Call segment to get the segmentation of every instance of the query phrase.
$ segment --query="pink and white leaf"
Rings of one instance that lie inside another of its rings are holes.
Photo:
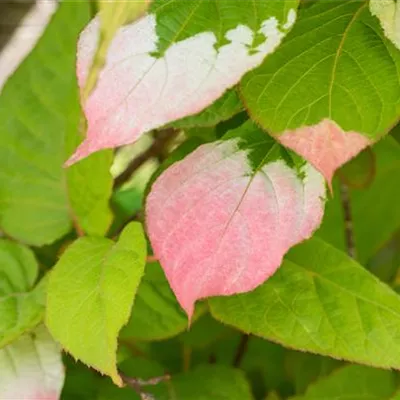
[[[212,31],[204,31],[170,45],[162,56],[156,57],[159,39],[156,28],[157,21],[155,14],[150,14],[131,24],[120,28],[110,46],[105,65],[99,77],[97,85],[83,106],[88,123],[87,138],[67,162],[68,166],[100,149],[116,147],[136,141],[143,133],[184,117],[198,113],[222,96],[226,90],[237,84],[245,73],[261,64],[266,56],[274,51],[295,21],[296,15],[295,10],[290,10],[285,23],[280,24],[274,16],[264,20],[258,32],[252,31],[248,26],[240,24],[225,33],[226,44],[216,49],[217,37]],[[97,46],[100,30],[99,18],[95,18],[82,33],[78,44],[77,71],[79,86],[84,87]],[[265,41],[254,49],[248,51],[258,33],[265,36]]]
[[[320,223],[323,215],[325,191],[324,178],[309,163],[303,166],[301,177],[282,160],[270,162],[253,171],[246,150],[240,150],[236,138],[201,146],[183,160],[174,164],[161,175],[153,185],[146,204],[146,218],[147,228],[153,249],[179,302],[190,318],[192,314],[196,300],[216,295],[230,295],[250,291],[262,283],[278,269],[285,253],[294,245],[311,236]]]
[[[59,399],[64,381],[64,369],[61,358],[61,350],[48,333],[44,326],[39,326],[36,330],[29,334],[25,334],[16,341],[5,347],[0,350],[0,399],[15,400],[55,400]]]
[[[294,130],[289,130],[276,137],[283,145],[293,150],[299,154],[321,172],[327,181],[330,187],[335,171],[348,161],[354,157],[361,151],[372,143],[367,137],[357,132],[351,131],[346,132],[333,121],[328,119],[324,119],[319,123],[315,125],[301,127]]]

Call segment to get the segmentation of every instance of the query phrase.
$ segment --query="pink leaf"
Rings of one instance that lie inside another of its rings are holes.
[[[330,119],[325,119],[316,125],[303,127],[293,130],[286,131],[281,135],[276,137],[283,145],[293,150],[302,156],[319,170],[328,182],[330,188],[333,176],[336,170],[352,158],[356,156],[359,152],[371,144],[371,141],[365,136],[353,131],[346,132]]]
[[[200,32],[183,40],[171,44],[163,54],[157,55],[159,39],[156,28],[157,23],[155,14],[150,14],[131,24],[120,28],[110,46],[105,66],[100,74],[96,87],[84,105],[84,109],[88,124],[87,138],[67,162],[68,166],[95,151],[105,148],[112,148],[133,142],[146,132],[178,119],[198,113],[211,104],[237,83],[246,72],[258,66],[268,54],[274,51],[294,22],[296,15],[295,10],[289,10],[286,23],[281,23],[273,16],[263,21],[257,33],[247,26],[239,23],[235,28],[222,32],[226,43],[217,48],[217,37],[212,31]],[[80,87],[84,87],[92,60],[97,47],[99,32],[99,21],[96,17],[87,27],[81,35],[78,47],[77,74]],[[264,36],[265,40],[251,51],[248,51],[257,36]],[[183,23],[177,13],[176,20],[170,22],[172,27]]]
[[[254,171],[250,159],[250,150],[244,150],[237,138],[224,141],[202,145],[182,161],[176,163],[164,172],[153,185],[146,204],[146,219],[148,231],[154,251],[166,273],[167,278],[181,305],[191,318],[195,300],[211,296],[228,295],[250,291],[259,285],[274,273],[281,263],[282,258],[291,246],[309,237],[320,224],[323,213],[325,186],[323,177],[309,164],[303,165],[300,175],[281,159],[259,165]]]
[[[23,335],[19,339],[0,350],[0,399],[9,400],[55,400],[59,399],[64,380],[64,368],[62,364],[60,348],[52,339],[44,326],[39,326],[34,332]]]

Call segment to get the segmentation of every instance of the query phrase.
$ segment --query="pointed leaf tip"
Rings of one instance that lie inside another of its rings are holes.
[[[201,146],[182,161],[178,162],[163,173],[153,185],[146,204],[146,222],[153,249],[159,259],[177,299],[190,318],[192,314],[196,300],[212,296],[229,295],[250,291],[259,285],[274,273],[281,263],[283,256],[291,246],[309,237],[321,222],[324,207],[325,185],[323,177],[309,164],[303,165],[300,178],[297,170],[291,168],[281,159],[259,165],[254,171],[249,159],[249,151],[238,147],[238,140],[232,139]]]
[[[295,151],[303,157],[323,174],[331,190],[332,179],[336,170],[348,161],[354,157],[362,150],[372,143],[366,136],[357,132],[351,131],[346,132],[333,121],[328,119],[324,119],[318,124],[311,126],[306,126],[292,130],[286,131],[277,138],[283,145]]]

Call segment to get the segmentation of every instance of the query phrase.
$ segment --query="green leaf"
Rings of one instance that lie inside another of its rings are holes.
[[[4,136],[8,145],[1,158],[7,163],[2,170],[9,171],[0,177],[4,192],[0,194],[0,224],[5,231],[19,239],[37,245],[52,242],[71,228],[70,217],[74,219],[76,224],[88,234],[104,235],[111,221],[111,213],[108,206],[108,200],[111,194],[112,178],[109,172],[113,154],[109,151],[100,153],[71,168],[66,173],[62,168],[62,163],[82,140],[80,131],[83,126],[75,73],[75,63],[76,41],[80,30],[87,21],[89,14],[88,3],[62,4],[38,45],[5,87],[0,104],[0,117],[7,122]],[[56,58],[48,59],[48,54],[56,54]],[[61,33],[61,37],[54,41],[54,36]]]
[[[45,308],[45,298],[46,290],[45,281],[42,281],[39,285],[30,292],[22,293],[11,293],[8,295],[0,296],[0,313],[1,317],[0,324],[0,348],[16,339],[22,334],[30,330],[39,324],[43,320]]]
[[[305,125],[314,125],[326,118],[332,119],[344,130],[358,132],[373,141],[389,131],[400,116],[400,53],[385,37],[377,20],[370,14],[367,1],[351,0],[327,0],[314,2],[299,12],[298,21],[282,45],[267,60],[261,67],[251,72],[242,80],[241,89],[243,98],[253,118],[269,131],[276,134]]]
[[[192,324],[187,332],[183,332],[178,338],[185,346],[193,348],[206,348],[213,343],[230,334],[235,331],[225,325],[224,325],[217,321],[208,313],[206,313],[199,318],[196,322]]]
[[[61,352],[59,347],[53,340],[43,325],[39,325],[32,333],[23,335],[16,341],[0,350],[0,399],[58,399],[64,382],[64,369],[61,358]]]
[[[400,400],[400,390],[399,390],[393,395],[394,396],[389,399],[391,400]]]
[[[38,272],[38,266],[34,256],[30,249],[10,241],[0,239],[0,349],[17,338],[23,333],[33,328],[42,320],[44,312],[44,301],[45,287],[43,282],[32,290],[33,285],[37,278]]]
[[[106,150],[92,155],[79,163],[70,167],[66,171],[69,202],[78,226],[89,235],[102,236],[106,233],[110,225],[112,218],[112,214],[109,206],[109,202],[112,192],[113,179],[110,170],[112,164],[113,156],[112,151]],[[83,139],[80,134],[76,126],[68,132],[67,137],[68,157],[73,150]],[[79,101],[77,96],[76,103]]]
[[[168,125],[175,128],[209,127],[214,126],[221,122],[229,119],[243,110],[244,107],[238,96],[236,89],[229,90],[213,104],[201,112],[193,116],[183,118]]]
[[[400,144],[392,137],[388,136],[372,148],[375,161],[375,176],[372,182],[366,188],[350,190],[350,204],[351,208],[353,232],[357,253],[357,258],[363,265],[389,240],[400,227],[400,209],[397,204],[400,196],[400,187],[397,182],[400,172]],[[333,197],[327,203],[323,223],[317,234],[322,238],[340,249],[345,250],[344,229],[344,220],[339,186],[338,182],[334,182],[334,188]]]
[[[124,229],[119,239],[115,245],[110,239],[88,237],[79,239],[68,248],[52,271],[49,281],[46,316],[46,323],[54,338],[59,341],[66,350],[83,362],[110,376],[116,384],[122,384],[116,368],[117,335],[121,328],[128,320],[137,289],[144,270],[146,254],[146,241],[140,224],[132,223]]]
[[[161,365],[154,361],[142,358],[132,357],[119,365],[120,370],[128,377],[143,380],[148,380],[157,377],[164,376],[165,372]],[[141,397],[130,387],[119,388],[114,385],[108,380],[102,380],[102,381],[98,388],[99,395],[95,398],[98,400],[135,400],[148,399],[148,397]],[[147,388],[142,388],[142,395],[147,392]]]
[[[360,189],[368,187],[374,179],[376,171],[376,162],[374,153],[372,149],[369,147],[345,164],[342,168],[338,170],[338,175],[341,181],[351,188]]]
[[[253,391],[256,393],[257,388],[260,396],[265,394],[265,391],[276,390],[288,395],[291,394],[292,385],[289,381],[287,375],[287,365],[285,365],[285,357],[287,350],[281,346],[260,338],[250,336],[242,361],[240,365],[247,375],[252,383]],[[263,388],[263,393],[260,392]]]
[[[297,351],[291,351],[286,354],[286,364],[295,386],[295,390],[297,394],[303,394],[311,383],[331,374],[333,370],[344,365],[341,361],[330,358]]]
[[[320,380],[309,388],[304,396],[295,397],[293,400],[335,400],[339,399],[354,400],[392,400],[392,396],[395,392],[397,386],[395,374],[390,371],[386,371],[355,365],[351,365],[340,369],[327,377]]]
[[[8,240],[0,239],[0,295],[3,295],[15,292],[23,292],[31,289],[38,276],[38,267],[37,262],[33,253],[30,249],[24,246]]]
[[[280,269],[264,284],[251,293],[231,297],[210,299],[211,313],[219,320],[240,329],[296,349],[303,350],[384,368],[400,368],[400,297],[388,287],[346,255],[319,239],[314,238],[292,249]]]
[[[0,134],[2,142],[0,152],[0,228],[9,235],[19,240],[36,245],[49,243],[62,236],[71,228],[70,214],[65,182],[65,173],[62,168],[65,157],[65,141],[69,131],[77,128],[80,116],[79,104],[77,100],[77,87],[75,75],[75,54],[78,34],[89,18],[89,6],[87,2],[66,2],[62,3],[36,47],[6,84],[0,98]]]
[[[61,395],[61,400],[89,400],[95,399],[99,390],[99,387],[104,379],[92,369],[87,368],[84,364],[77,362],[70,357],[66,355],[64,357],[64,364],[66,372],[65,381]]]
[[[280,400],[280,399],[279,395],[275,392],[269,392],[266,398],[266,400]]]
[[[217,40],[216,47],[218,48],[223,45],[228,41],[225,37],[226,32],[237,27],[239,24],[247,26],[254,32],[258,32],[263,21],[272,16],[282,23],[286,23],[288,12],[292,10],[296,11],[298,4],[298,0],[287,0],[276,2],[259,2],[251,3],[251,8],[247,2],[236,2],[232,3],[230,0],[210,1],[204,3],[198,0],[188,2],[184,0],[173,0],[166,3],[164,0],[154,0],[150,7],[150,12],[155,12],[157,16],[157,32],[160,39],[158,45],[158,51],[162,54],[173,44],[191,37],[202,32],[211,32],[215,34]],[[265,37],[256,35],[254,41],[249,47],[249,49],[257,46],[265,41]]]
[[[201,366],[185,374],[178,375],[173,377],[170,383],[161,384],[154,388],[148,387],[148,391],[154,394],[156,400],[170,400],[171,398],[189,400],[252,400],[253,398],[248,384],[245,379],[244,374],[240,371],[230,367],[211,365],[206,366]]]
[[[144,276],[140,284],[135,300],[130,319],[121,332],[121,338],[151,341],[166,339],[175,336],[188,329],[188,321],[187,317],[179,305],[166,279],[163,271],[158,263],[152,263],[147,266]],[[195,312],[194,320],[206,310],[204,304],[199,304]]]
[[[357,255],[360,262],[364,263],[382,247],[393,235],[400,227],[400,209],[399,205],[400,191],[399,179],[400,169],[400,145],[393,137],[387,137],[372,148],[376,159],[376,175],[371,185],[366,190],[352,190],[350,194],[351,201],[354,235],[355,242],[357,249]]]
[[[346,251],[345,231],[344,216],[340,190],[340,183],[339,179],[335,178],[332,183],[332,192],[331,196],[328,196],[325,206],[325,210],[322,223],[320,227],[315,234],[342,251]],[[367,214],[365,217],[368,218]]]

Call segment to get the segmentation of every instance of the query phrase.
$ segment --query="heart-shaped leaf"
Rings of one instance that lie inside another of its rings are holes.
[[[252,2],[250,7],[247,1],[216,0],[204,2],[200,0],[173,0],[166,3],[162,0],[155,0],[149,14],[136,22],[119,29],[110,46],[105,65],[95,88],[84,105],[88,125],[87,138],[67,163],[71,164],[97,150],[105,148],[111,148],[132,142],[145,132],[190,115],[194,115],[210,105],[238,82],[245,73],[259,65],[267,55],[274,51],[296,19],[297,0],[288,0],[265,2]],[[99,39],[100,22],[97,17],[87,27],[79,40],[77,71],[80,88],[84,88]]]
[[[110,375],[116,384],[122,384],[116,368],[117,336],[123,325],[128,321],[137,288],[143,274],[146,254],[146,242],[140,224],[131,222],[123,231],[117,243],[105,238],[91,237],[81,238],[68,248],[52,271],[49,279],[46,315],[46,324],[56,340],[76,358],[106,374]]]
[[[191,318],[196,299],[219,295],[229,295],[252,290],[276,271],[284,255],[290,247],[310,236],[320,223],[323,213],[325,186],[323,177],[308,164],[294,159],[278,144],[250,121],[225,136],[225,140],[200,146],[182,161],[175,163],[160,176],[153,185],[146,204],[147,227],[153,248],[180,303]]]
[[[400,52],[385,36],[376,18],[371,15],[367,0],[327,0],[311,2],[299,12],[299,20],[282,45],[260,67],[246,75],[241,84],[242,98],[253,118],[276,137],[281,143],[297,152],[316,167],[330,183],[335,170],[367,146],[388,132],[400,116],[400,80],[398,72],[400,68]]]
[[[209,301],[212,315],[222,322],[249,333],[261,336],[295,349],[313,352],[333,357],[383,368],[400,368],[400,296],[348,256],[320,239],[315,237],[293,248],[287,255],[283,265],[269,281],[252,292],[236,296],[215,298]]]

